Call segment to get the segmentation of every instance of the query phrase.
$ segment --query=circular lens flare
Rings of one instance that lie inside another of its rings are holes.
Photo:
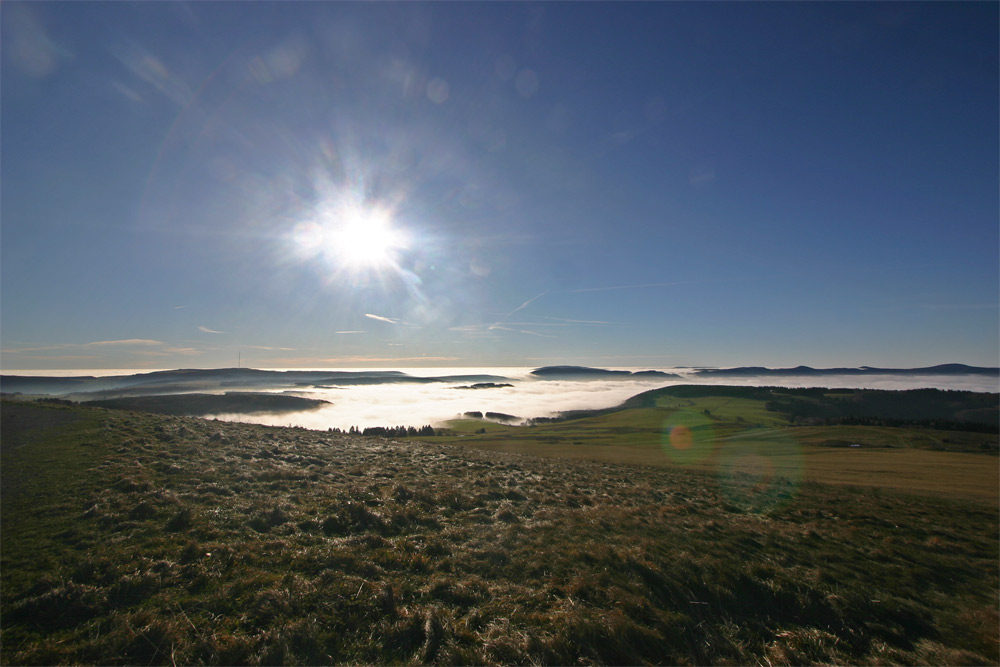
[[[675,463],[686,464],[702,463],[712,455],[715,444],[713,421],[702,413],[684,409],[676,409],[663,421],[661,433],[661,445],[663,450]]]
[[[669,428],[669,444],[676,450],[686,451],[690,449],[693,443],[693,436],[691,430],[687,425],[679,424]]]
[[[779,431],[772,431],[757,437],[749,436],[731,439],[721,446],[718,459],[718,475],[723,494],[732,502],[746,510],[758,513],[770,513],[789,504],[800,486],[804,477],[804,466],[802,450],[796,441],[787,434]]]

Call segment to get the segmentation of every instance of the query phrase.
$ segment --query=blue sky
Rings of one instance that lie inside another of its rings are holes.
[[[2,368],[142,368],[235,366],[282,367],[588,364],[598,366],[749,365],[918,366],[949,362],[997,366],[998,322],[998,5],[994,3],[4,3],[2,12],[2,265]]]

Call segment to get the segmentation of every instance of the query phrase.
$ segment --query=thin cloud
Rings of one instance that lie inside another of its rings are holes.
[[[443,361],[457,361],[463,359],[459,357],[433,356],[397,357],[376,357],[355,356],[347,357],[329,358],[318,360],[327,363],[339,364],[350,363],[373,363],[396,362],[410,362],[419,361],[423,362],[432,361],[436,362]]]
[[[162,341],[143,339],[124,339],[120,340],[93,341],[86,343],[67,343],[36,346],[17,348],[5,348],[1,351],[4,355],[29,353],[38,352],[52,352],[62,350],[70,350],[83,348],[100,347],[125,346],[143,346],[152,347],[166,345]]]
[[[553,320],[564,323],[575,324],[598,325],[609,325],[614,323],[605,321],[585,320],[580,320],[547,316],[546,319]]]
[[[95,341],[84,344],[87,346],[121,346],[125,345],[136,346],[156,346],[165,345],[162,341],[147,339],[124,339],[122,340]]]
[[[506,315],[505,320],[509,318],[516,313],[525,308],[533,302],[550,293],[544,292],[533,297],[524,302],[519,306]]]
[[[228,333],[223,331],[213,330],[207,327],[199,325],[198,330],[204,333],[215,334],[223,334]]]
[[[151,53],[132,43],[112,46],[109,50],[123,65],[137,77],[151,86],[178,105],[184,108],[194,97],[194,91],[167,67],[163,62]]]
[[[49,345],[17,348],[3,348],[0,352],[4,355],[25,353],[54,351],[58,350],[67,349],[78,346],[67,344],[57,344],[53,345]]]
[[[384,322],[392,324],[399,324],[400,320],[369,313],[365,313],[365,317],[375,320]]]
[[[556,338],[556,337],[548,334],[544,334],[528,330],[516,329],[499,325],[492,325],[488,328],[491,330],[500,330],[507,331],[540,337],[551,338]]]
[[[499,339],[498,335],[490,331],[490,325],[464,325],[462,326],[449,327],[449,331],[454,331],[466,336],[475,338],[495,340]]]
[[[340,335],[355,334],[362,334],[366,333],[366,331],[360,330],[345,330],[343,331],[337,331],[334,333]]]
[[[54,355],[32,354],[22,354],[23,357],[35,361],[90,361],[103,358],[98,355]],[[2,352],[4,356],[9,356],[12,352],[6,350]],[[21,351],[13,351],[14,354],[19,354]]]
[[[140,95],[127,86],[116,81],[111,81],[111,85],[118,93],[135,103],[141,104],[145,102]]]

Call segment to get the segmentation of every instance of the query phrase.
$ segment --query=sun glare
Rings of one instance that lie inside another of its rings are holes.
[[[403,235],[392,227],[388,213],[377,209],[348,211],[334,229],[329,240],[333,253],[349,266],[379,268],[393,263],[397,252],[405,246]]]
[[[292,235],[301,251],[319,255],[338,268],[356,272],[365,270],[380,271],[398,266],[399,253],[409,245],[407,235],[393,224],[391,212],[376,204],[350,202],[340,204],[314,219],[297,224]]]

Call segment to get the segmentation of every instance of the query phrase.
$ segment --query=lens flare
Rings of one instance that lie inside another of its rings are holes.
[[[686,451],[690,449],[693,443],[693,436],[690,428],[682,424],[669,428],[669,443],[675,450]]]
[[[714,447],[714,430],[712,420],[704,414],[688,410],[679,409],[671,413],[663,423],[661,431],[661,445],[664,452],[675,462],[684,464],[701,462],[710,456]]]
[[[787,434],[778,429],[765,434],[751,438],[735,438],[720,444],[718,459],[718,474],[722,492],[731,502],[750,511],[761,513],[769,513],[787,505],[794,497],[803,479],[803,461],[801,447]]]

